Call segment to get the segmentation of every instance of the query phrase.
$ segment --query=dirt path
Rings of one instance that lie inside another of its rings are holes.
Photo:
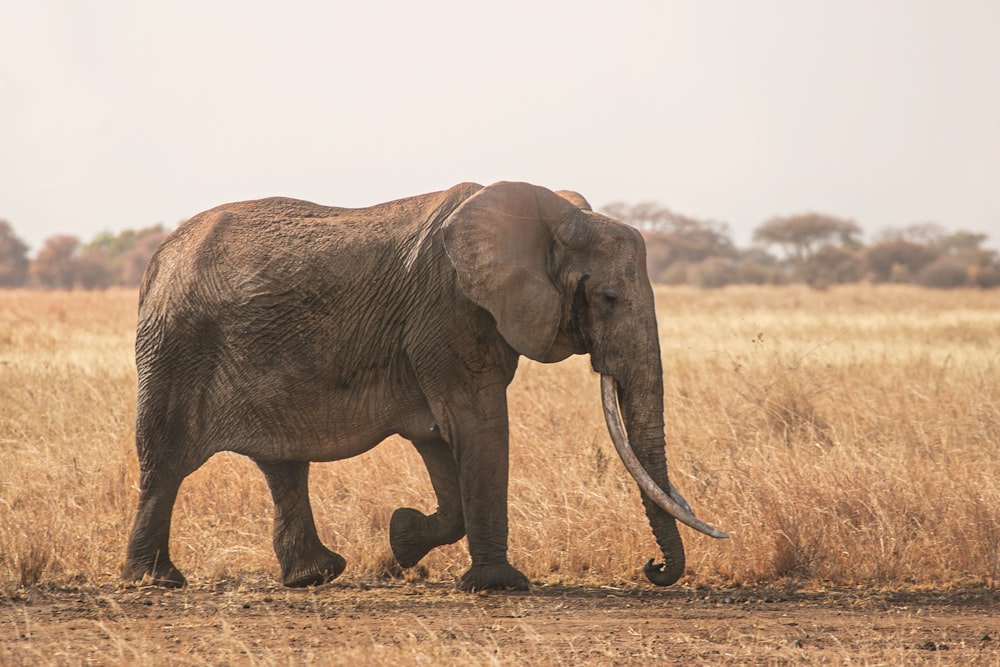
[[[553,587],[537,587],[529,594],[467,595],[447,585],[381,583],[356,585],[338,584],[306,590],[240,585],[170,591],[142,588],[122,589],[34,590],[22,601],[0,601],[0,664],[443,664],[603,664],[683,662],[713,664],[879,664],[1000,664],[1000,592],[983,590],[882,593],[860,591],[782,594],[771,591],[714,591]]]

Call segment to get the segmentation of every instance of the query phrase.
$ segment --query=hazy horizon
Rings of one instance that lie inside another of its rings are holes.
[[[506,3],[502,8],[457,2],[351,4],[292,1],[278,5],[184,0],[156,7],[116,0],[85,4],[44,0],[4,7],[0,61],[0,214],[36,252],[45,238],[64,232],[88,241],[101,231],[174,224],[219,203],[277,194],[334,205],[362,206],[448,187],[462,181],[526,180],[555,189],[577,189],[596,206],[654,200],[683,215],[728,223],[737,246],[748,246],[752,229],[773,216],[815,211],[853,220],[865,230],[867,242],[882,229],[926,222],[988,234],[991,248],[1000,241],[1000,3],[983,0],[849,0],[837,3],[786,0],[720,1]]]

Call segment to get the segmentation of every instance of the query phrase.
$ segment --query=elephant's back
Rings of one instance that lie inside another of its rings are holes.
[[[328,260],[335,259],[338,249],[349,248],[361,235],[369,241],[379,235],[377,228],[362,230],[358,228],[356,211],[352,209],[324,206],[297,199],[275,197],[264,199],[225,204],[201,213],[186,221],[164,241],[147,267],[140,293],[140,303],[152,298],[174,298],[174,293],[195,290],[210,302],[214,296],[225,300],[243,288],[252,289],[251,283],[267,277],[278,282],[291,280],[297,275],[315,269],[313,260],[325,255]]]
[[[346,208],[325,206],[297,199],[278,197],[225,204],[194,216],[172,233],[162,244],[148,266],[140,291],[140,318],[145,311],[176,312],[180,307],[204,312],[224,307],[274,303],[284,300],[289,294],[323,295],[324,300],[339,294],[361,296],[389,272],[405,270],[403,265],[412,261],[413,251],[459,204],[482,186],[466,183],[445,191],[406,198],[366,208]]]
[[[199,214],[184,223],[163,242],[161,254],[180,264],[194,263],[196,267],[205,268],[208,263],[221,263],[271,255],[277,252],[300,252],[316,242],[332,235],[343,234],[342,226],[350,217],[351,209],[324,206],[301,200],[277,197],[225,204]]]

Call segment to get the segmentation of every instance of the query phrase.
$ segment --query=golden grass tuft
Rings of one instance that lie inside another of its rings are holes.
[[[996,293],[862,285],[816,291],[795,287],[736,287],[707,292],[691,288],[657,288],[671,478],[702,518],[734,534],[719,542],[682,528],[688,550],[688,585],[904,586],[996,585],[1000,571],[1000,314]],[[0,291],[0,596],[14,596],[36,585],[108,584],[116,581],[136,497],[137,469],[133,439],[135,291],[115,290],[103,293]],[[642,581],[641,564],[657,553],[635,489],[609,443],[600,411],[598,380],[582,357],[553,366],[524,361],[509,392],[511,421],[510,557],[532,580],[547,583],[629,585]],[[172,550],[175,561],[193,582],[278,576],[270,543],[271,504],[264,480],[250,460],[219,454],[183,484],[175,513]],[[346,578],[369,579],[389,571],[388,517],[398,505],[434,510],[433,492],[419,458],[405,441],[394,438],[354,460],[312,466],[312,496],[320,537],[349,560]],[[469,565],[464,542],[434,551],[405,577],[452,581]]]

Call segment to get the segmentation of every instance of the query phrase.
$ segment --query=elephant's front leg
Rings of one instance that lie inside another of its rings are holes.
[[[434,548],[455,542],[465,536],[465,529],[457,468],[454,455],[449,445],[441,439],[414,441],[414,445],[424,461],[438,501],[437,511],[429,516],[411,508],[399,508],[393,514],[390,521],[390,546],[396,559],[402,567],[412,567]]]
[[[472,566],[461,578],[460,587],[466,591],[493,589],[505,590],[527,590],[529,586],[528,578],[509,564],[507,556],[508,540],[508,524],[507,501],[509,461],[508,430],[505,413],[503,422],[492,427],[482,426],[460,435],[456,452],[464,517]]]
[[[275,507],[273,534],[274,549],[280,564],[283,584],[290,587],[298,587],[322,584],[339,576],[345,568],[346,562],[342,556],[327,549],[320,541],[317,534],[308,493],[308,462],[290,461],[278,463],[256,463],[264,474],[271,491]]]

